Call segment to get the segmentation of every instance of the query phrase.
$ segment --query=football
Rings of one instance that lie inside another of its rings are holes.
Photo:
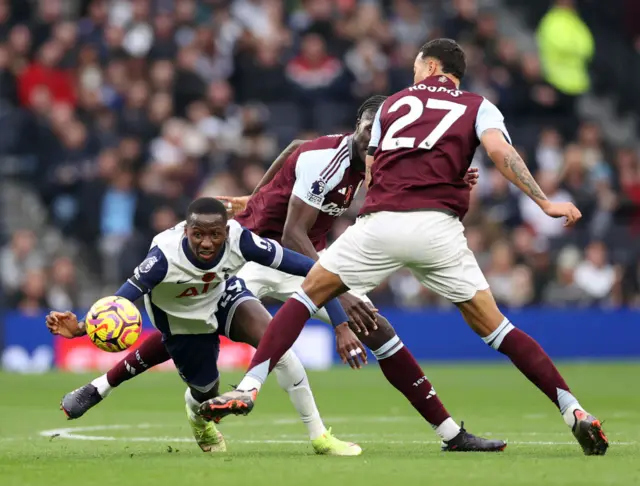
[[[136,306],[130,301],[122,297],[110,296],[99,300],[90,308],[85,321],[86,331],[91,340],[99,349],[109,352],[119,352],[125,350],[134,344],[139,337],[142,327],[142,317]]]

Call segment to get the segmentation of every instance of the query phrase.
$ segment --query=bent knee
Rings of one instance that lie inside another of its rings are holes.
[[[370,331],[368,336],[362,335],[358,335],[358,336],[362,343],[372,351],[376,351],[387,343],[396,336],[396,332],[388,320],[383,316],[377,313],[377,324],[378,328],[374,331]],[[351,328],[355,331],[355,329]]]
[[[302,284],[302,289],[307,296],[312,300],[315,305],[322,306],[332,299],[340,295],[348,290],[338,275],[330,272],[316,262],[305,278]]]
[[[505,317],[500,310],[491,292],[487,289],[476,292],[473,298],[467,301],[456,304],[465,320],[476,333],[483,337],[487,336],[496,330],[504,321]]]

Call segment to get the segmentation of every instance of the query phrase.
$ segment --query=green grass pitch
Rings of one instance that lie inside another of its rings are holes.
[[[583,405],[603,419],[612,444],[606,457],[584,457],[554,407],[510,365],[426,365],[426,371],[453,416],[473,432],[507,439],[511,443],[503,454],[441,454],[434,434],[398,393],[387,384],[374,362],[360,372],[342,368],[309,375],[324,422],[340,437],[360,442],[365,452],[357,458],[315,456],[285,393],[279,390],[272,377],[250,417],[228,417],[219,428],[227,438],[229,453],[213,456],[202,453],[190,437],[183,406],[184,386],[175,373],[149,373],[121,386],[109,398],[78,421],[67,421],[57,407],[62,393],[85,383],[90,376],[55,374],[28,376],[0,374],[0,486],[117,486],[228,484],[289,486],[336,485],[534,485],[640,485],[640,364],[589,364],[560,366]],[[236,373],[223,373],[222,384],[236,383],[239,377]]]

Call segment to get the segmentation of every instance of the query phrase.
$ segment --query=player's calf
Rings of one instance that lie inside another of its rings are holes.
[[[188,420],[197,444],[205,452],[226,452],[226,444],[223,436],[216,428],[213,422],[205,420],[199,413],[199,409],[202,403],[208,398],[218,394],[218,384],[216,383],[209,393],[202,393],[197,390],[189,388],[185,391],[185,406]]]
[[[477,292],[474,298],[458,305],[467,323],[482,337],[483,341],[494,349],[507,356],[518,369],[552,401],[560,411],[566,424],[571,428],[576,438],[587,455],[599,453],[604,454],[608,445],[607,441],[599,421],[584,410],[555,366],[550,358],[538,343],[530,336],[517,328],[505,317],[501,314],[489,290]]]
[[[61,401],[60,408],[70,420],[79,418],[109,395],[114,388],[127,381],[143,373],[147,370],[170,359],[169,355],[162,341],[162,334],[154,331],[136,350],[130,352],[105,374],[96,378],[89,383],[64,395]]]
[[[456,423],[452,418],[437,395],[435,390],[424,372],[408,349],[404,345],[389,322],[383,316],[378,315],[378,329],[367,336],[361,336],[362,342],[370,348],[377,359],[383,373],[391,385],[401,392],[418,412],[431,426],[443,441],[443,450],[460,452],[475,451],[501,451],[506,447],[506,443],[502,441],[484,439],[470,434]]]

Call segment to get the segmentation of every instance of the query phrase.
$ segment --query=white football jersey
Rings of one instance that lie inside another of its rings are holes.
[[[228,223],[228,238],[221,255],[211,264],[204,264],[196,259],[190,251],[185,233],[186,221],[154,237],[148,256],[134,271],[134,276],[128,282],[144,293],[145,306],[154,326],[163,333],[172,335],[215,333],[219,327],[224,327],[227,322],[218,322],[220,318],[219,312],[233,296],[245,289],[243,282],[235,276],[246,262],[260,260],[275,268],[279,266],[283,253],[282,247],[274,241],[260,238],[231,219]],[[232,303],[234,308],[241,302],[237,300]],[[224,313],[226,317],[229,313],[228,307]]]

